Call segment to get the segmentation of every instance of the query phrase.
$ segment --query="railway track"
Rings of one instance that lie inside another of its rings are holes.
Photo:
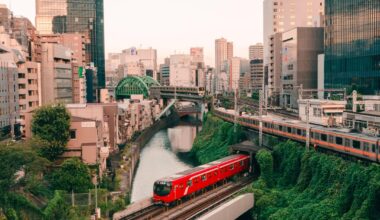
[[[137,211],[120,219],[127,220],[146,220],[150,219],[154,220],[175,219],[192,219],[217,206],[229,199],[243,188],[253,181],[251,177],[247,178],[247,177],[242,179],[237,182],[228,182],[212,190],[210,190],[191,199],[184,201],[180,204],[176,206],[172,207],[165,207],[152,205],[145,208]]]

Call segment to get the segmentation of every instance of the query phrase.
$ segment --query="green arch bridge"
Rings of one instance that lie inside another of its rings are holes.
[[[145,97],[143,98],[148,98],[150,93],[150,87],[155,86],[160,86],[160,85],[157,81],[152,78],[148,76],[127,76],[119,82],[117,86],[115,91],[116,97],[116,99],[120,100],[121,99],[128,99],[132,96],[131,95],[141,94]]]

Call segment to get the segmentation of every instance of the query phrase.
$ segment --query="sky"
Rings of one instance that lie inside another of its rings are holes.
[[[262,0],[104,0],[105,16],[105,35],[106,57],[109,52],[119,52],[124,49],[132,47],[143,48],[151,47],[157,50],[159,63],[162,63],[164,58],[177,53],[189,53],[190,47],[203,47],[204,49],[206,64],[213,66],[214,64],[215,39],[223,37],[230,41],[234,41],[234,55],[243,58],[248,58],[248,46],[262,41],[263,37],[263,25]],[[34,23],[35,19],[35,0],[0,0],[1,3],[6,4],[11,8],[15,15],[21,15],[27,17]]]

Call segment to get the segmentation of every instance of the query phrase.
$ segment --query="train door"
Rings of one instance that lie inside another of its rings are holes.
[[[370,144],[366,142],[362,142],[363,147],[361,148],[363,149],[362,152],[363,156],[368,157],[370,156]]]
[[[344,148],[345,152],[350,152],[351,142],[351,140],[347,138],[345,138],[344,141]]]

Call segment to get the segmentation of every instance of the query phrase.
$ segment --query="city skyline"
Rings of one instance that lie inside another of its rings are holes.
[[[196,0],[191,2],[163,0],[156,1],[148,0],[137,1],[109,0],[105,0],[104,4],[105,12],[105,34],[106,58],[108,53],[115,52],[132,47],[143,48],[151,47],[158,50],[158,63],[163,63],[165,58],[175,54],[187,53],[191,47],[204,47],[205,61],[207,65],[214,66],[214,40],[223,37],[228,39],[234,43],[235,55],[239,57],[248,58],[248,49],[250,45],[263,41],[262,26],[263,26],[262,5],[262,1],[256,1],[242,0],[238,4],[231,0],[212,0],[205,2],[200,0]],[[21,1],[23,0],[1,0],[0,3],[5,4],[18,16],[21,15],[30,19],[33,24],[35,24],[35,0]],[[145,8],[146,12],[141,13],[141,8]],[[127,14],[122,10],[128,10]],[[152,16],[146,16],[147,13]],[[121,14],[123,19],[119,18]],[[194,34],[197,32],[201,34]]]

